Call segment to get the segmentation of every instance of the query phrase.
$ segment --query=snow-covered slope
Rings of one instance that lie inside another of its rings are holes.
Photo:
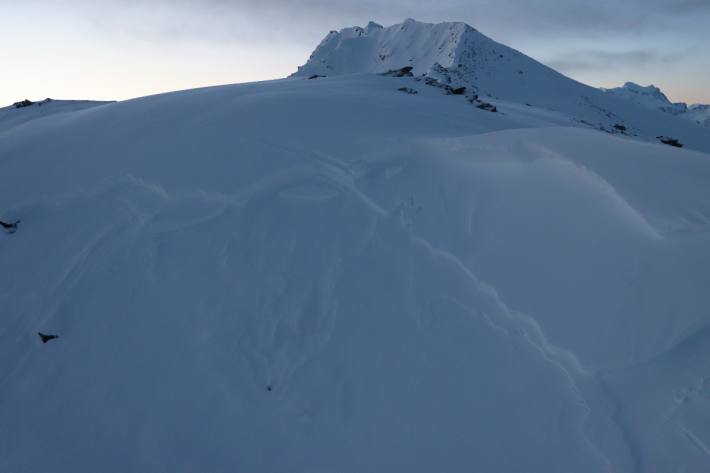
[[[465,23],[428,24],[409,19],[402,23],[386,27],[371,23],[366,27],[346,28],[338,32],[332,31],[325,37],[306,63],[293,75],[297,77],[331,76],[355,73],[381,73],[411,65],[414,76],[433,78],[456,87],[465,86],[467,95],[478,94],[494,104],[498,100],[550,110],[566,115],[578,125],[614,133],[621,132],[657,143],[659,136],[672,137],[688,147],[710,153],[710,136],[706,129],[644,106],[577,82],[517,51],[492,40]]]
[[[310,80],[304,77],[176,92],[52,115],[0,130],[0,221],[22,220],[16,234],[0,234],[0,472],[421,472],[443,471],[632,472],[706,471],[710,465],[710,311],[710,155],[583,128],[563,112],[501,100],[495,114],[414,77],[347,74]],[[36,332],[60,336],[43,345]]]
[[[522,107],[519,114],[497,114],[474,108],[465,100],[425,86],[416,96],[397,91],[412,79],[355,75],[314,80],[296,79],[194,90],[138,99],[50,117],[0,133],[1,219],[22,219],[18,233],[0,236],[0,420],[0,471],[225,471],[547,471],[703,471],[710,463],[705,447],[710,441],[708,398],[710,247],[710,155],[644,143],[584,129],[554,126],[559,117]],[[59,338],[42,345],[35,332],[58,334]]]

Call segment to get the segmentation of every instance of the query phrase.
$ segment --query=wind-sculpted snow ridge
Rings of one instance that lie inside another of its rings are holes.
[[[447,471],[642,472],[705,471],[710,463],[708,379],[710,304],[710,155],[572,126],[568,115],[499,99],[495,114],[436,84],[398,73],[290,79],[176,92],[42,117],[0,132],[0,221],[21,220],[16,233],[0,235],[0,471],[72,471],[422,472]],[[37,332],[59,336],[44,344]]]

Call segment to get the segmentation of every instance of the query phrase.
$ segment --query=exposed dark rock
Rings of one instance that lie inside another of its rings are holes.
[[[672,146],[682,148],[683,144],[678,141],[680,140],[671,137],[663,136],[658,136],[657,139],[658,139],[663,143]]]
[[[25,99],[21,101],[13,103],[13,106],[18,109],[21,108],[28,107],[34,105],[41,106],[45,104],[53,101],[54,100],[50,98],[46,98],[46,99],[40,101],[34,102],[27,99]]]
[[[41,332],[38,332],[38,335],[41,339],[43,343],[46,343],[51,340],[59,338],[59,336],[57,335],[49,334],[45,334]]]
[[[475,94],[468,97],[467,98],[470,103],[474,105],[478,108],[484,110],[492,112],[497,112],[497,107],[489,103],[482,101],[477,94]]]
[[[480,109],[492,112],[497,112],[497,107],[489,103],[483,102],[479,102],[481,103],[476,104],[476,107]]]
[[[20,220],[16,220],[18,221],[7,223],[9,222],[6,222],[0,221],[0,225],[3,229],[9,233],[14,233],[17,231],[18,225],[20,222]]]
[[[413,77],[412,71],[413,67],[411,66],[406,66],[399,69],[393,69],[381,74],[381,75],[389,77]]]
[[[414,89],[407,87],[401,87],[397,89],[399,91],[414,95],[418,93],[418,91]]]
[[[34,104],[35,103],[27,99],[24,99],[24,100],[17,102],[13,103],[13,106],[18,109],[21,108],[30,106]]]

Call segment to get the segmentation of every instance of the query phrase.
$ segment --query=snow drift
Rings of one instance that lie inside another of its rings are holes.
[[[18,232],[0,237],[0,471],[169,471],[426,472],[437,471],[656,472],[705,470],[710,464],[709,375],[710,343],[710,155],[583,128],[559,111],[500,100],[501,112],[491,113],[415,78],[356,73],[189,90],[52,114],[0,129],[0,220],[22,219]],[[36,332],[60,335],[43,345]]]

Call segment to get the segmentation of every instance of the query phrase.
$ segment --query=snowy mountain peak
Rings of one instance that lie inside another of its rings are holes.
[[[470,97],[485,97],[491,111],[508,106],[499,101],[532,107],[538,107],[568,116],[576,124],[611,133],[623,133],[657,142],[659,136],[672,136],[691,147],[690,140],[671,130],[680,125],[665,125],[652,132],[645,125],[649,108],[703,124],[707,119],[707,111],[703,109],[688,115],[686,103],[672,103],[655,85],[643,86],[630,82],[616,89],[599,90],[573,80],[516,50],[494,41],[464,22],[426,23],[407,18],[404,22],[385,27],[370,21],[365,27],[356,26],[330,32],[315,49],[308,61],[290,76],[296,78],[310,78],[356,74],[379,74],[406,69],[406,76],[414,81],[401,89],[413,94],[420,93],[416,82],[422,81],[423,86],[435,84],[448,91],[455,90]]]
[[[625,100],[633,102],[645,108],[657,110],[677,116],[684,119],[692,121],[702,126],[710,127],[710,105],[698,104],[688,105],[682,102],[674,103],[670,101],[660,88],[653,85],[646,86],[642,86],[633,82],[627,82],[621,87],[607,89],[601,88],[606,93]]]
[[[666,96],[662,92],[659,88],[652,84],[648,86],[642,86],[634,82],[628,81],[621,87],[632,93],[636,93],[644,95],[654,96],[663,100],[670,103]]]
[[[687,111],[687,105],[681,102],[677,103],[672,103],[661,90],[661,89],[653,85],[646,86],[642,86],[633,82],[627,82],[621,87],[606,89],[601,89],[606,92],[617,97],[632,101],[646,108],[653,109],[658,109],[662,111],[676,115],[682,114]]]
[[[379,73],[412,65],[415,76],[428,73],[436,63],[446,68],[471,66],[474,56],[495,50],[496,43],[483,35],[467,24],[460,22],[451,22],[435,24],[423,23],[410,18],[401,23],[385,27],[371,21],[366,27],[356,26],[330,32],[315,50],[306,64],[298,68],[294,76],[329,75],[340,75],[354,73]]]
[[[684,114],[683,118],[686,118],[699,124],[710,128],[710,105],[704,104],[693,104],[688,107],[688,111]]]

